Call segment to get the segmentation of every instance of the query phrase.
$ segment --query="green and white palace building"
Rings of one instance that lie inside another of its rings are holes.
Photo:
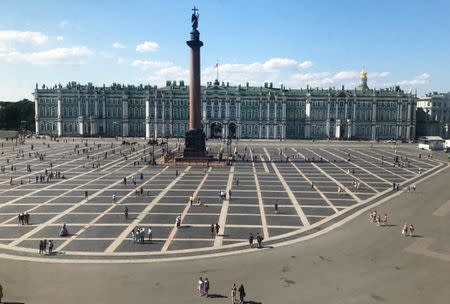
[[[413,94],[404,92],[398,87],[382,89],[372,89],[367,86],[367,73],[363,70],[360,74],[360,84],[354,89],[317,88],[289,89],[283,86],[275,88],[270,82],[261,87],[254,87],[247,85],[232,86],[216,81],[202,88],[202,122],[207,138],[302,139],[411,139],[415,138],[416,112],[417,97]],[[108,137],[118,136],[155,138],[160,137],[183,137],[188,128],[188,116],[189,90],[182,80],[178,83],[168,81],[164,87],[145,85],[135,86],[114,84],[108,87],[96,87],[91,84],[83,85],[72,82],[64,87],[60,85],[49,88],[44,85],[34,90],[36,134],[57,136]]]

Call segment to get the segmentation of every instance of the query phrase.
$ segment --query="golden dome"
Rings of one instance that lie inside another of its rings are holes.
[[[367,78],[367,72],[364,67],[365,66],[362,66],[362,70],[360,72],[360,78]]]

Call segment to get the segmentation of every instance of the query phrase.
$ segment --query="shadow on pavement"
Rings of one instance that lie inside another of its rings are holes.
[[[217,294],[210,294],[209,293],[208,298],[228,298],[228,297],[223,295]]]

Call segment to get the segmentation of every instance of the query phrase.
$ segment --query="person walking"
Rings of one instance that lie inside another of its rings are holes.
[[[84,195],[86,200],[88,200],[88,191],[84,191]]]
[[[198,291],[200,296],[203,296],[204,284],[204,282],[201,276],[198,281],[197,291]]]
[[[114,192],[112,195],[112,202],[115,203],[116,201],[116,195]]]
[[[208,279],[209,278],[205,278],[204,282],[203,291],[203,296],[206,296],[207,299],[209,296],[210,283]]]
[[[258,248],[262,248],[262,242],[263,238],[259,233],[259,231],[256,236],[256,239],[258,244]]]
[[[134,243],[136,243],[136,240],[135,231],[136,230],[132,229],[131,234],[133,242]]]
[[[409,236],[413,237],[414,235],[415,228],[412,223],[411,225],[410,223],[409,228]]]
[[[150,226],[148,229],[148,237],[149,243],[152,243],[152,229]]]
[[[54,246],[54,244],[52,240],[49,240],[49,248],[48,246],[49,250],[49,255],[52,255]]]
[[[178,229],[181,225],[181,215],[178,215],[176,218],[176,226]]]
[[[243,284],[241,284],[238,290],[239,292],[239,294],[240,304],[244,304],[245,297],[246,295],[245,290]]]
[[[275,214],[278,214],[278,203],[276,203],[275,202],[274,207]]]
[[[253,248],[253,245],[254,237],[252,233],[250,233],[249,237],[248,241],[249,240],[250,249],[251,248]]]
[[[231,303],[234,304],[236,303],[236,301],[237,287],[235,283],[234,282],[231,288]]]
[[[215,230],[217,236],[219,234],[220,226],[217,222],[215,225]]]
[[[210,228],[211,232],[211,237],[213,238],[214,237],[215,229],[215,225],[213,224],[212,223]]]
[[[125,206],[124,212],[125,220],[128,220],[128,217],[129,211],[127,206]]]
[[[403,226],[402,230],[402,234],[404,237],[407,236],[408,230],[408,226],[406,222]]]

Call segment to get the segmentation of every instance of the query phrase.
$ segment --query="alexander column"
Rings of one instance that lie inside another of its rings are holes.
[[[185,135],[185,144],[184,157],[204,157],[206,152],[205,136],[202,129],[201,120],[201,98],[200,75],[200,49],[203,45],[203,42],[199,38],[200,32],[197,30],[199,17],[198,10],[194,7],[191,20],[192,24],[192,30],[190,34],[191,39],[186,43],[190,48],[190,75],[189,98],[189,129]]]

